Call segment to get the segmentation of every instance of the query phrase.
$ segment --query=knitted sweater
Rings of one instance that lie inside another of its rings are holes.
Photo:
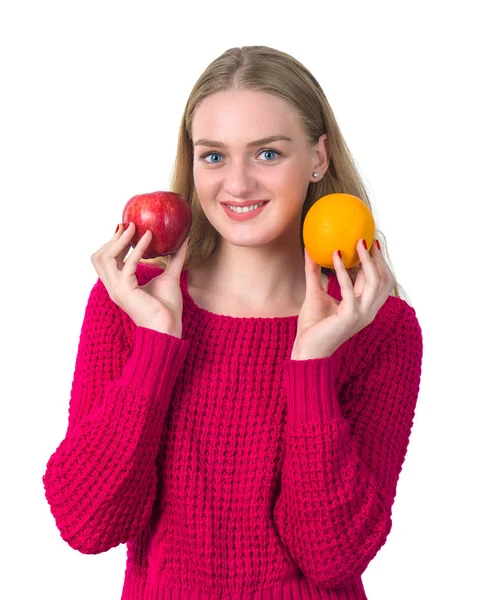
[[[389,296],[371,324],[340,346],[331,357],[305,360],[290,360],[299,317],[241,318],[215,314],[197,306],[187,289],[187,270],[179,278],[184,301],[182,339],[138,326],[110,299],[100,279],[93,285],[86,308],[73,378],[66,435],[48,461],[43,478],[46,497],[62,538],[73,548],[85,554],[99,554],[126,542],[127,554],[122,600],[316,599],[367,600],[360,576],[385,542],[392,525],[391,510],[412,427],[421,376],[422,335],[415,311],[403,299]],[[140,262],[136,273],[141,286],[163,270]],[[331,273],[327,293],[340,301],[340,285]]]

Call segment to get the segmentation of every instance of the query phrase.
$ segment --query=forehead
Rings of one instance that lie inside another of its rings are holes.
[[[192,124],[192,136],[194,141],[200,138],[207,138],[221,140],[231,137],[243,139],[246,141],[275,134],[293,135],[301,130],[301,123],[292,106],[280,98],[262,91],[246,90],[230,90],[210,95],[199,104],[194,114]]]

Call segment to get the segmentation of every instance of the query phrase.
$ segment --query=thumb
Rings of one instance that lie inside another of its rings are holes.
[[[177,252],[169,256],[168,264],[165,271],[172,275],[179,276],[182,270],[185,260],[187,254],[187,250],[190,239],[188,235],[184,241]]]
[[[321,266],[316,263],[310,256],[306,249],[304,247],[305,261],[306,289],[306,294],[308,297],[311,293],[316,295],[322,291],[321,280]]]

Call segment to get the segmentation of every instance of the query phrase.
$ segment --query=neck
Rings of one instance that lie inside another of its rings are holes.
[[[263,307],[268,304],[280,307],[300,307],[305,297],[306,288],[304,255],[299,243],[293,250],[290,246],[270,248],[264,246],[258,247],[240,247],[224,242],[207,261],[192,271],[188,277],[191,286],[208,290],[208,293],[233,300],[251,307]],[[323,274],[322,279],[323,285],[327,279]]]

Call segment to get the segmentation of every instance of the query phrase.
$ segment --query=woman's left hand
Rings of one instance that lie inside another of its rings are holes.
[[[321,287],[321,267],[312,260],[305,249],[306,296],[298,316],[297,332],[291,356],[291,360],[304,360],[331,356],[339,346],[373,321],[378,311],[389,296],[396,281],[381,252],[377,247],[374,240],[371,254],[363,245],[361,238],[356,246],[361,262],[354,285],[342,261],[335,250],[333,257],[335,271],[341,289],[342,301],[340,302],[326,293]]]

